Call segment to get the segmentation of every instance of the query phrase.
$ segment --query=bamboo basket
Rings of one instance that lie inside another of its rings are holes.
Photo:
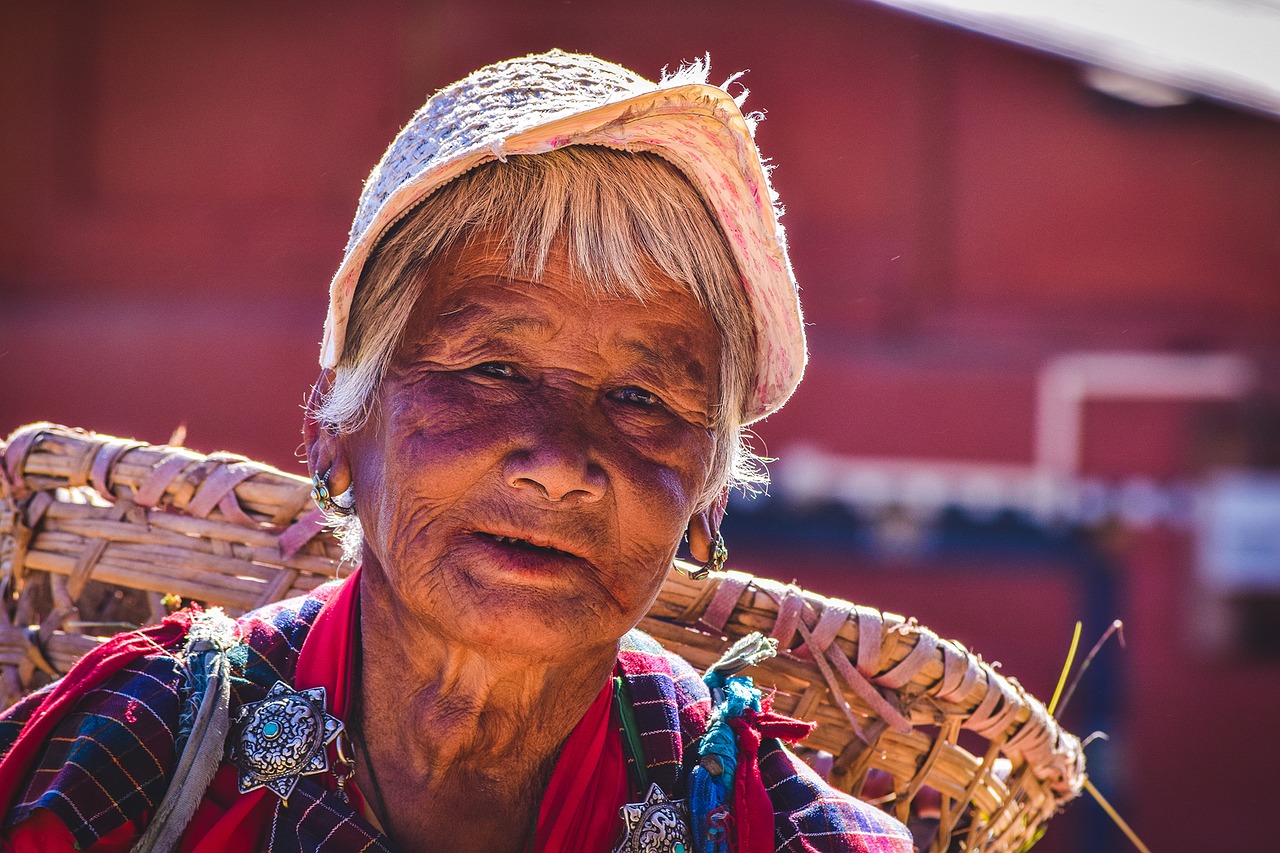
[[[736,638],[758,630],[778,639],[782,653],[752,670],[757,684],[773,691],[773,707],[784,714],[821,723],[800,751],[829,769],[831,783],[882,808],[910,825],[921,851],[1021,851],[1035,842],[1048,819],[1080,792],[1086,780],[1080,741],[1057,724],[1040,701],[956,642],[945,640],[909,619],[731,570],[699,582],[673,571],[640,627],[700,669],[710,665]],[[7,596],[0,626],[0,703],[6,706],[64,671],[105,636],[162,618],[176,597],[222,607],[233,615],[304,592],[350,571],[309,497],[310,482],[240,456],[149,444],[46,424],[18,429],[0,448],[0,580]]]

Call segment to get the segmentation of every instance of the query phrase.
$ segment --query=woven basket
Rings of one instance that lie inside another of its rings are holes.
[[[777,638],[784,653],[751,671],[758,685],[773,689],[776,711],[821,723],[801,750],[829,768],[831,782],[908,822],[922,850],[1021,851],[1037,839],[1046,821],[1081,790],[1085,780],[1081,743],[1059,727],[1039,701],[961,646],[905,618],[730,570],[700,583],[673,571],[641,627],[696,667],[707,667],[734,639],[756,630]],[[103,637],[162,617],[175,595],[237,613],[304,592],[350,570],[339,563],[340,550],[309,500],[310,482],[241,457],[157,446],[43,423],[20,428],[0,448],[0,579],[7,593],[4,624],[0,626],[0,703],[7,704],[68,668]]]

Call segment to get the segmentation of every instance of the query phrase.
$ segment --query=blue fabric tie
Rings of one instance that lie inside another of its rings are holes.
[[[776,654],[776,641],[755,632],[739,640],[702,677],[711,692],[712,710],[708,729],[697,745],[699,761],[691,773],[689,791],[695,853],[729,853],[728,819],[738,756],[737,737],[730,723],[731,719],[743,716],[747,710],[761,711],[761,694],[750,677],[735,675],[741,670]]]

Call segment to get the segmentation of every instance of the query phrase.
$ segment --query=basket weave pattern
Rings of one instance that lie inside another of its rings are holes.
[[[1040,701],[957,643],[942,639],[912,620],[731,570],[699,583],[673,571],[640,627],[699,669],[710,665],[733,640],[757,630],[778,639],[782,653],[751,671],[758,685],[773,690],[774,709],[821,724],[803,746],[832,754],[831,782],[843,790],[865,797],[909,824],[927,850],[1018,851],[1032,843],[1048,819],[1083,787],[1084,763],[1079,740],[1059,727]],[[309,503],[310,482],[236,455],[200,453],[35,423],[14,433],[0,448],[0,573],[7,594],[4,620],[0,620],[0,702],[6,705],[68,668],[107,634],[163,616],[166,593],[225,608],[231,615],[302,593],[348,571],[319,511]],[[935,791],[935,808],[922,820],[918,794]]]

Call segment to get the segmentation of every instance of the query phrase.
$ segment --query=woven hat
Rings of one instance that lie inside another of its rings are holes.
[[[341,265],[332,282],[320,365],[335,368],[341,357],[352,298],[367,257],[389,227],[439,187],[484,162],[516,154],[537,154],[570,145],[589,144],[657,154],[679,168],[708,203],[736,260],[754,316],[758,355],[755,386],[742,411],[746,424],[764,417],[784,404],[801,378],[807,357],[800,306],[770,183],[752,138],[752,126],[728,91],[706,83],[708,63],[699,61],[657,84],[596,57],[553,51],[489,65],[433,95],[400,132],[366,182]]]

